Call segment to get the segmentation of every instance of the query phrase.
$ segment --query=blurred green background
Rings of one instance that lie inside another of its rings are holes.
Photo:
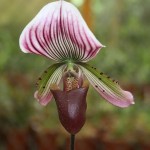
[[[89,26],[101,43],[107,46],[100,51],[96,58],[89,62],[99,70],[109,75],[113,78],[119,80],[120,84],[123,88],[132,92],[135,99],[135,105],[128,108],[123,109],[113,106],[104,100],[91,88],[88,94],[87,122],[79,134],[78,137],[91,137],[102,136],[101,138],[108,141],[117,140],[121,140],[129,142],[140,142],[138,141],[148,142],[150,138],[150,45],[150,0],[73,0],[69,0],[78,7]],[[43,57],[30,54],[25,54],[21,52],[18,42],[19,37],[23,29],[26,25],[37,13],[44,5],[50,2],[50,0],[0,0],[0,140],[0,149],[4,148],[7,137],[10,132],[15,130],[25,130],[31,128],[38,133],[53,132],[57,133],[63,137],[66,133],[59,122],[55,102],[51,102],[48,106],[43,107],[33,98],[33,94],[36,89],[35,85],[36,81],[43,71],[54,62]]]

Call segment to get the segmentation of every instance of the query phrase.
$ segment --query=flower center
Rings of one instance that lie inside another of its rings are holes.
[[[79,79],[74,77],[65,77],[64,80],[64,91],[69,91],[74,89],[79,88],[79,84],[78,83]]]
[[[65,69],[64,71],[63,80],[64,89],[62,90],[66,91],[70,91],[74,89],[80,88],[82,86],[83,80],[82,74],[80,70],[77,66],[73,64],[69,64]]]

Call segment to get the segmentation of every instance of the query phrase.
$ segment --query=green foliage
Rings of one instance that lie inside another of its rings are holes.
[[[142,0],[121,0],[123,1],[115,0],[110,1],[106,2],[105,0],[97,1],[96,5],[97,6],[93,7],[96,14],[96,18],[95,31],[97,35],[101,40],[103,44],[107,46],[104,50],[101,51],[96,60],[96,64],[94,60],[94,62],[99,68],[103,68],[104,71],[109,72],[114,76],[118,76],[122,81],[122,79],[126,82],[144,84],[150,83],[150,77],[149,79],[150,73],[149,69],[150,67],[150,54],[149,47],[150,31],[149,24],[150,26],[149,15],[149,9],[150,3],[148,0],[143,2]],[[99,5],[101,9],[98,9]],[[133,78],[134,75],[134,80]]]

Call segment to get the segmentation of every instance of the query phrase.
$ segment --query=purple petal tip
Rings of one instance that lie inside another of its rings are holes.
[[[37,90],[34,94],[34,98],[42,105],[45,106],[52,100],[52,96],[53,97],[51,93],[49,93],[46,95],[41,97],[38,92]]]

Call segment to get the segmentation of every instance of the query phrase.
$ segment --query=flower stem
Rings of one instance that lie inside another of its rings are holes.
[[[70,150],[74,150],[75,137],[75,135],[71,134],[70,137]]]

